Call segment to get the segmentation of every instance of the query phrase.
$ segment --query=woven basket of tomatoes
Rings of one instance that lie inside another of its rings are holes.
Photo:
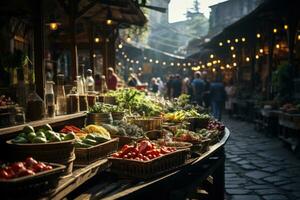
[[[120,151],[113,154],[108,158],[111,163],[111,171],[120,175],[125,176],[132,177],[140,179],[146,179],[154,177],[184,165],[189,153],[189,149],[182,149],[178,150],[174,147],[170,147],[160,146],[148,140],[143,140],[133,145],[124,145]]]
[[[7,163],[9,162],[1,162],[0,173],[0,185],[1,199],[12,199],[16,198],[27,199],[28,197],[32,198],[36,198],[41,195],[45,195],[53,189],[58,183],[59,177],[63,174],[65,167],[64,165],[42,162],[36,160],[31,157],[27,157],[24,161]]]

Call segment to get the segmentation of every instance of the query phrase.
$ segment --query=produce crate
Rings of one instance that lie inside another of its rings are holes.
[[[10,153],[14,159],[21,159],[25,157],[31,156],[40,161],[55,163],[66,165],[66,169],[65,174],[69,174],[72,173],[73,166],[73,162],[75,158],[75,150],[74,146],[75,140],[71,140],[58,142],[42,143],[25,143],[27,144],[14,143],[13,144],[11,140],[7,140],[9,141],[6,141]]]
[[[148,131],[161,129],[162,123],[162,118],[156,117],[158,118],[142,119],[144,118],[133,119],[132,122],[133,123],[140,127],[145,131]]]
[[[121,148],[126,144],[129,144],[133,142],[133,141],[137,141],[139,139],[135,137],[125,136],[117,136],[115,137],[119,138],[119,142],[118,147]]]
[[[110,154],[116,151],[117,151],[118,148],[119,138],[114,138],[109,141],[96,145],[92,147],[86,148],[75,148],[76,159],[75,160],[74,164],[77,166],[84,166],[94,162],[100,159],[105,157]]]
[[[111,170],[114,173],[118,174],[122,176],[126,176],[135,178],[140,179],[146,179],[154,177],[160,175],[169,171],[177,168],[185,164],[186,159],[187,160],[189,149],[181,149],[183,150],[178,150],[154,159],[149,161],[139,161],[119,158],[109,157],[109,161],[112,163]]]
[[[1,199],[31,199],[40,195],[44,195],[51,191],[51,190],[57,186],[59,179],[65,169],[65,166],[59,164],[49,163],[45,163],[52,166],[54,168],[51,170],[37,173],[37,174],[30,176],[21,177],[7,180],[0,180],[0,185]]]

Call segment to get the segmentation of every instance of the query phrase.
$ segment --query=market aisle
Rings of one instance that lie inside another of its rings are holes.
[[[245,122],[229,119],[225,116],[224,121],[226,125],[231,131],[231,135],[229,140],[225,147],[227,156],[225,168],[225,183],[227,200],[287,200],[285,199],[295,200],[300,199],[300,160],[287,148],[283,144],[277,137],[268,137],[261,133],[255,131],[252,124]]]

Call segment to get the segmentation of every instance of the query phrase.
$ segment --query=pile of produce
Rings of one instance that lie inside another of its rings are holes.
[[[119,121],[115,121],[114,120],[113,125],[118,128],[118,132],[115,134],[121,136],[126,136],[135,137],[137,138],[144,137],[144,133],[142,129],[138,126],[134,124],[131,124],[127,122],[121,120]]]
[[[156,116],[160,114],[162,110],[162,107],[158,104],[151,100],[145,93],[132,88],[126,88],[124,89],[120,89],[116,91],[110,91],[107,95],[116,97],[116,100],[119,107],[130,110],[131,112],[135,112],[141,115],[152,116]]]
[[[208,120],[211,119],[211,116],[207,114],[199,114],[196,109],[192,109],[188,110],[184,110],[176,111],[172,113],[168,113],[163,116],[165,120],[165,121],[174,122],[181,122],[185,121],[190,118],[196,118],[204,120]]]
[[[6,97],[5,95],[1,95],[0,98],[0,106],[4,106],[13,105],[15,104],[11,99],[10,97]]]
[[[14,143],[46,143],[55,142],[66,141],[75,139],[75,135],[72,131],[66,134],[61,134],[53,131],[51,125],[47,124],[38,129],[36,132],[33,127],[29,125],[25,126],[22,131],[18,136],[11,140],[13,144]]]
[[[0,179],[11,179],[26,176],[34,175],[37,173],[45,171],[51,170],[54,168],[50,165],[48,165],[42,162],[39,162],[32,158],[33,157],[27,157],[25,161],[21,162],[7,163],[0,163],[1,168],[0,169]]]
[[[210,120],[206,129],[211,130],[217,130],[223,133],[225,129],[225,125],[222,123],[216,120]]]
[[[82,132],[79,132],[79,135],[76,134],[76,136],[75,147],[80,148],[88,148],[105,142],[109,141],[111,138],[110,134],[104,127],[96,125],[88,125],[82,130],[87,134],[82,134]]]
[[[120,112],[124,112],[124,108],[116,105],[107,104],[103,103],[97,103],[91,107],[89,107],[89,113],[103,113]]]
[[[143,140],[138,143],[133,145],[124,145],[120,151],[113,154],[111,156],[115,158],[129,159],[139,161],[148,161],[162,156],[169,153],[176,151],[176,148],[172,147],[159,146],[156,144],[148,140]]]
[[[285,104],[281,107],[280,108],[281,111],[289,113],[300,113],[300,104],[295,105],[290,103],[286,103],[288,104]]]
[[[174,139],[178,141],[188,142],[193,143],[197,143],[201,142],[204,138],[203,139],[202,135],[198,134],[195,132],[184,129],[177,129],[176,134],[175,132],[175,137]]]

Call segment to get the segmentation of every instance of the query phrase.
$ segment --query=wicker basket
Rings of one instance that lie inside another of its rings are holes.
[[[75,148],[76,159],[74,163],[77,166],[82,166],[87,165],[100,159],[105,157],[110,154],[116,151],[117,151],[118,148],[119,138],[114,138],[109,141],[102,143],[89,148]]]
[[[86,125],[92,124],[99,125],[104,124],[102,123],[111,124],[112,122],[112,117],[111,113],[88,113],[87,116],[86,121]]]
[[[189,149],[182,149],[162,156],[149,161],[140,161],[125,159],[109,157],[108,159],[112,162],[111,171],[122,176],[127,176],[136,178],[141,179],[146,179],[154,177],[162,174],[179,167],[183,165],[187,159],[187,156],[189,152]]]
[[[124,145],[129,144],[133,142],[138,140],[138,138],[126,136],[115,136],[120,139],[119,140],[118,147],[121,148],[124,146]]]
[[[133,119],[132,122],[133,123],[137,125],[143,129],[144,131],[148,131],[161,129],[162,123],[162,118],[153,118],[147,119],[139,118],[137,119]]]
[[[113,112],[111,113],[113,121],[118,120],[122,120],[124,118],[125,112]]]
[[[46,162],[55,163],[66,165],[66,167],[65,174],[69,174],[72,173],[73,166],[73,162],[75,158],[75,150],[74,146],[75,140],[64,141],[60,142],[42,143],[38,143],[18,144],[12,143],[10,139],[9,141],[6,142],[8,146],[10,154],[11,154],[14,159],[19,160],[24,158],[25,157],[31,156],[38,160]]]
[[[65,169],[65,166],[57,164],[49,163],[45,164],[50,164],[53,168],[52,170],[41,172],[34,175],[30,176],[21,177],[8,180],[0,180],[0,185],[1,199],[37,199],[38,196],[47,194],[52,189],[56,187],[58,183],[60,177]]]

